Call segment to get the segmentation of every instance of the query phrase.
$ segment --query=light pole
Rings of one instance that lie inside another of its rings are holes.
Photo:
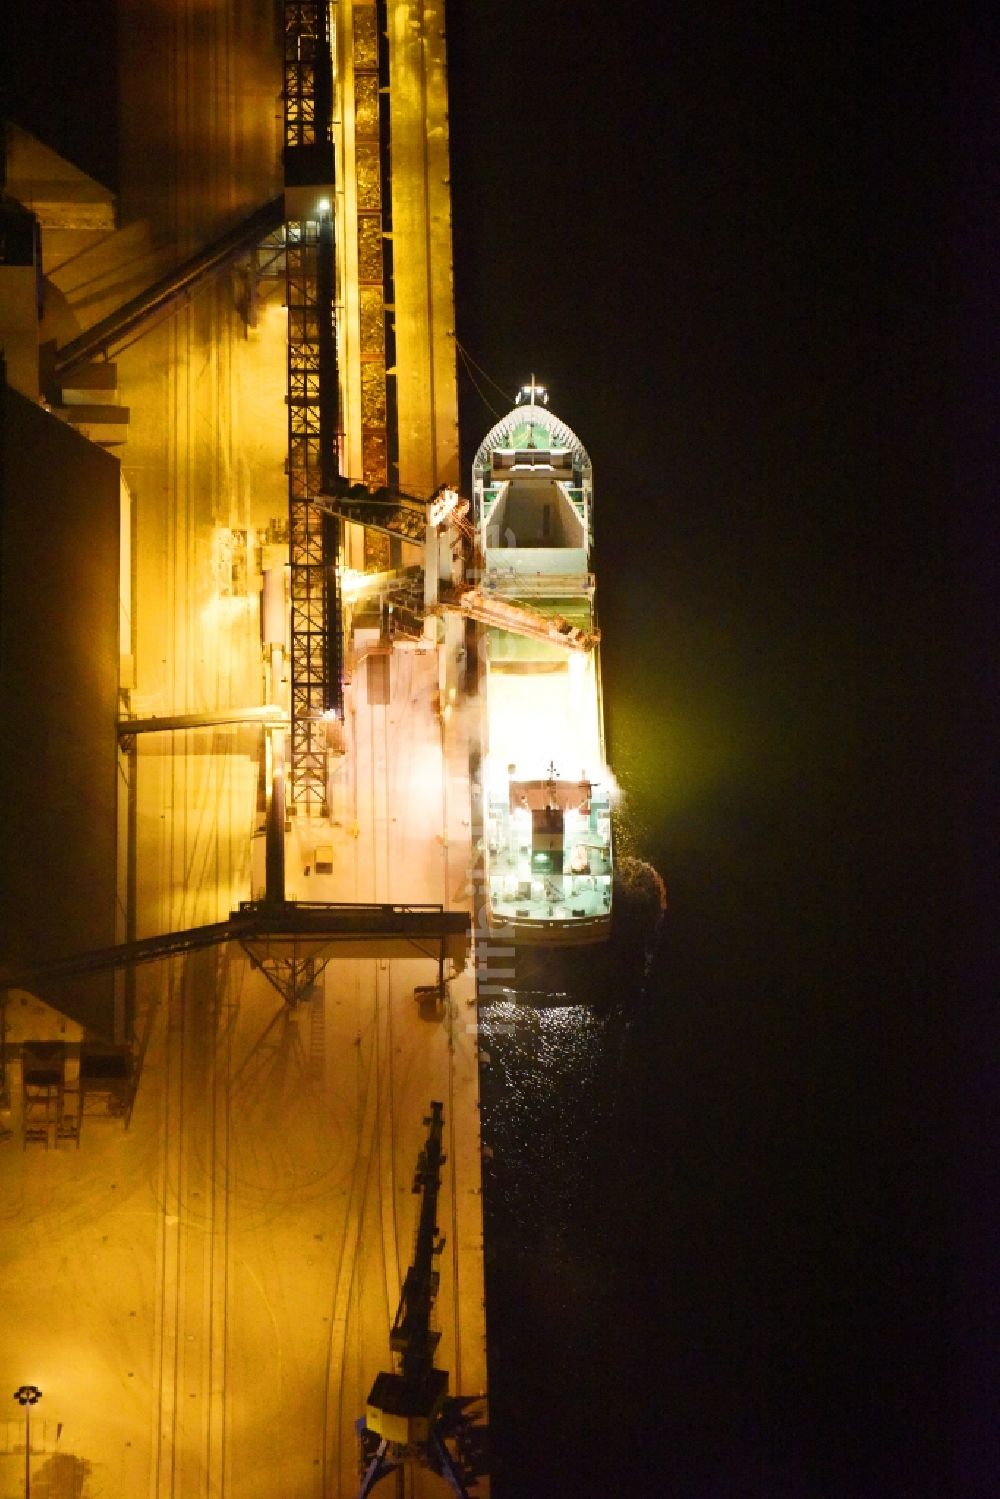
[[[42,1395],[41,1389],[33,1385],[22,1385],[14,1393],[14,1398],[25,1410],[25,1429],[26,1433],[25,1448],[25,1484],[24,1489],[25,1499],[30,1499],[30,1415],[31,1407],[39,1401]]]

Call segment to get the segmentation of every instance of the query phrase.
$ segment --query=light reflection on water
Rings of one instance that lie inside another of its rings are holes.
[[[628,1212],[634,1133],[634,1098],[646,1088],[640,1059],[644,1034],[641,968],[593,952],[578,964],[561,963],[548,990],[524,987],[480,1009],[480,1067],[489,1367],[496,1442],[495,1493],[506,1496],[543,1492],[606,1495],[620,1490],[595,1476],[608,1428],[593,1416],[606,1398],[609,1408],[620,1408],[631,1396],[632,1361],[620,1359],[609,1376],[594,1373],[594,1345],[620,1346],[634,1296],[630,1262],[623,1263],[621,1225]],[[553,1458],[552,1482],[539,1479],[540,1453]]]
[[[635,1397],[631,1330],[646,1282],[644,1235],[633,1228],[645,1222],[649,1183],[637,1163],[646,1159],[650,1102],[659,1092],[652,1021],[659,1016],[664,958],[643,940],[644,925],[620,920],[611,941],[591,947],[517,950],[509,988],[488,1003],[482,995],[478,1013],[489,1368],[496,1443],[495,1492],[504,1499],[531,1493],[574,1493],[581,1499],[620,1491],[614,1478],[596,1476],[609,1450],[609,1411],[624,1409]],[[616,815],[616,854],[620,869],[633,840],[629,813],[623,808]],[[551,1455],[556,1470],[545,1485],[539,1479],[540,1454]],[[552,1433],[576,1433],[571,1450]],[[595,1371],[594,1348],[604,1347],[600,1377]],[[617,895],[619,919],[630,906]]]
[[[544,1233],[548,1238],[565,1242],[577,1233],[591,1195],[591,1176],[595,1158],[602,1154],[602,1135],[613,1111],[618,1079],[621,1019],[617,1011],[599,1012],[587,1005],[566,1003],[566,994],[531,994],[492,1003],[480,1009],[482,1113],[486,1160],[487,1207],[497,1234],[498,1250],[511,1233]]]

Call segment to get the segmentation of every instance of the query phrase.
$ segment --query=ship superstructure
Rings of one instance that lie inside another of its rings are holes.
[[[605,759],[594,577],[589,568],[593,536],[593,494],[591,461],[578,436],[549,410],[545,391],[532,380],[511,412],[490,430],[475,456],[472,506],[483,573],[475,595],[483,602],[477,616],[500,621],[509,610],[512,628],[494,622],[483,625],[484,722],[483,735],[484,850],[489,923],[524,943],[572,944],[604,941],[610,933],[612,890],[611,776]],[[533,616],[539,628],[525,630],[524,618]]]

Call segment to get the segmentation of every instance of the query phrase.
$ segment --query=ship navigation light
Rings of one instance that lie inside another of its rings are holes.
[[[515,406],[526,404],[537,406],[547,406],[549,402],[548,392],[546,387],[537,383],[534,374],[531,374],[530,383],[521,386],[515,399]]]

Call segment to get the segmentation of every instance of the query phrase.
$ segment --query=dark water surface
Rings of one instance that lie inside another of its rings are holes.
[[[926,15],[903,27],[886,7],[667,6],[653,28],[649,12],[510,7],[450,3],[449,18],[458,332],[477,364],[459,363],[464,464],[505,399],[533,369],[594,458],[598,599],[610,758],[625,792],[618,845],[661,870],[671,901],[662,941],[643,986],[625,961],[557,986],[561,1001],[487,1009],[483,1083],[491,1382],[498,1499],[551,1494],[791,1499],[989,1494],[988,1484],[952,1484],[952,1431],[975,1439],[973,1407],[955,1401],[949,1168],[960,990],[955,957],[955,722],[978,734],[952,655],[958,532],[950,501],[950,128],[957,81],[955,34]]]

